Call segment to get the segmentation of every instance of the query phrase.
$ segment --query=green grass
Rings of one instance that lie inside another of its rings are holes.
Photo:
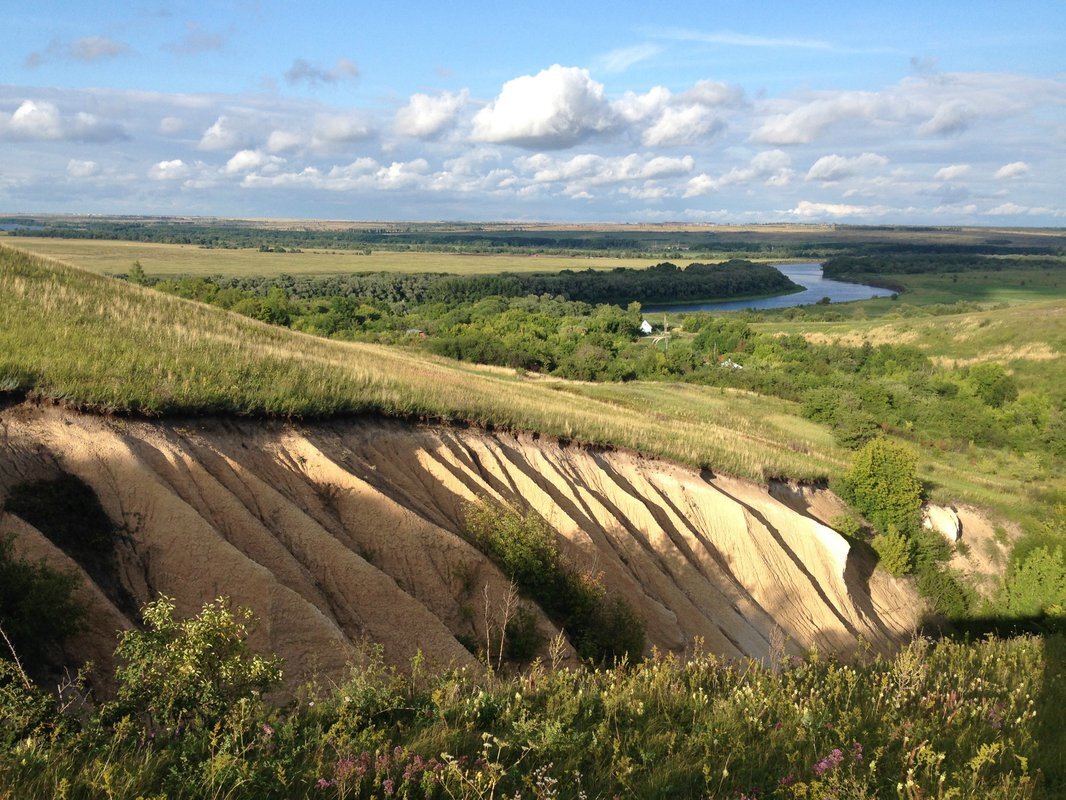
[[[640,268],[652,265],[655,260],[606,257],[569,257],[542,255],[489,255],[380,250],[364,255],[359,251],[309,249],[301,253],[262,253],[254,249],[206,249],[199,246],[103,240],[11,237],[7,241],[15,247],[101,274],[125,274],[138,259],[146,273],[152,276],[180,275],[271,276],[282,274],[330,274],[360,272],[443,272],[461,274],[494,274],[502,272],[548,272],[564,270],[611,269],[618,266]]]
[[[685,400],[672,409],[648,416],[646,402],[635,402],[626,407],[591,397],[576,402],[568,382],[519,376],[513,370],[467,365],[377,345],[333,341],[305,335],[0,247],[0,388],[35,391],[43,396],[101,410],[150,414],[211,413],[313,417],[370,412],[429,419],[459,420],[641,450],[691,464],[708,464],[727,473],[758,479],[768,473],[814,478],[838,471],[843,461],[833,448],[800,454],[781,446],[758,420],[783,412],[781,402],[742,395],[752,417],[745,426],[733,418],[726,424],[707,417],[693,425],[691,414],[701,406],[700,397],[722,397],[717,390],[680,387],[673,391]],[[633,397],[661,390],[636,386]]]

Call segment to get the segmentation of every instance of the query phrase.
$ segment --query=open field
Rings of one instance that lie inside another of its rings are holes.
[[[101,274],[125,274],[138,259],[146,273],[153,276],[191,275],[268,276],[283,274],[330,274],[360,272],[443,272],[461,274],[491,274],[503,272],[550,272],[563,270],[612,269],[619,266],[640,268],[652,265],[652,260],[609,257],[568,257],[544,255],[472,254],[383,250],[375,250],[369,256],[353,250],[308,250],[301,253],[272,253],[249,249],[207,249],[199,246],[104,240],[13,237],[5,240],[15,247]]]
[[[0,247],[0,389],[34,391],[44,396],[93,408],[151,414],[191,412],[308,417],[374,412],[418,418],[453,420],[542,433],[586,442],[629,448],[759,481],[769,475],[809,479],[838,476],[851,458],[824,427],[800,418],[797,404],[740,391],[666,383],[587,384],[518,374],[511,370],[465,364],[384,346],[328,340],[298,333]],[[1016,519],[1039,514],[1039,492],[1054,488],[1056,480],[1025,459],[1005,458],[979,449],[966,453],[924,453],[923,474],[955,500],[980,503]],[[968,354],[1024,334],[1060,342],[1065,316],[1058,305],[1041,315],[1048,328],[1031,325],[1032,314],[1021,307],[955,319],[961,337],[972,325],[973,341],[941,332],[946,318],[899,321],[909,330],[883,330],[883,336],[927,337],[933,347],[939,335],[947,337],[932,353]],[[795,331],[841,336],[881,331],[876,320],[862,324],[796,323]],[[1047,360],[1036,362],[1037,375],[1055,374]]]

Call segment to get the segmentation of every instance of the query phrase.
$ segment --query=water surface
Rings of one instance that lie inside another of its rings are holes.
[[[888,296],[894,293],[890,290],[861,284],[847,283],[822,277],[822,267],[820,263],[776,265],[777,269],[797,284],[805,287],[802,292],[757,299],[702,303],[650,305],[642,307],[645,312],[724,311],[747,309],[770,309],[813,304],[826,297],[834,303]]]

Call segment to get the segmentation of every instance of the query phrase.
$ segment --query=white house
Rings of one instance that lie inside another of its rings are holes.
[[[651,334],[653,332],[653,328],[651,324],[647,320],[643,320],[639,328],[642,334],[647,335]]]

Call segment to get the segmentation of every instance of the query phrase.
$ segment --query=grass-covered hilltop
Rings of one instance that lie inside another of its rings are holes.
[[[0,798],[810,798],[1056,798],[1066,796],[1066,484],[1066,234],[1057,230],[402,225],[18,216],[0,254]],[[889,288],[892,297],[770,310],[646,313],[642,306],[788,294],[797,288],[774,265],[817,260],[828,278]]]

